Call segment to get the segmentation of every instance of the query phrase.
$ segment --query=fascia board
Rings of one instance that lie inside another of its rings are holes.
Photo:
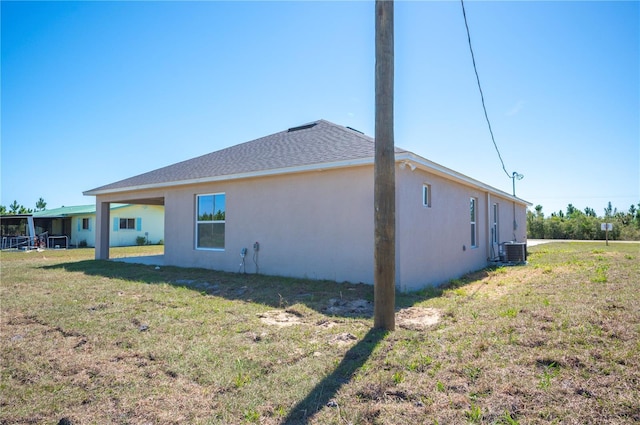
[[[358,159],[315,164],[275,169],[264,170],[251,172],[208,177],[196,179],[191,179],[160,183],[148,184],[101,190],[90,190],[82,193],[86,196],[94,196],[126,192],[154,189],[162,189],[172,187],[225,181],[289,174],[315,171],[319,171],[356,166],[369,165],[374,163],[374,158],[369,157]]]
[[[325,170],[367,165],[374,165],[374,157],[366,157],[358,159],[306,165],[241,173],[167,182],[100,190],[90,190],[82,193],[86,196],[94,196],[153,189],[161,189],[180,186],[227,181],[252,178]],[[527,206],[532,206],[531,203],[498,189],[410,152],[406,152],[395,154],[395,162],[411,161],[425,170],[453,181],[486,191]]]

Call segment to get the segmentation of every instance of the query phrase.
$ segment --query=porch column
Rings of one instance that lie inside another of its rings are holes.
[[[104,202],[96,201],[96,227],[95,250],[95,259],[102,259],[104,260],[109,259],[109,247],[110,243],[109,239],[110,231],[109,233],[110,215],[110,202]]]

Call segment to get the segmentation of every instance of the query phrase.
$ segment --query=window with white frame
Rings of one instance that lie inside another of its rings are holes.
[[[499,235],[498,231],[499,227],[498,225],[499,215],[499,211],[498,204],[494,203],[492,207],[492,243],[494,244],[498,244],[499,239]]]
[[[82,218],[82,222],[81,227],[82,230],[90,230],[90,218]]]
[[[122,230],[135,230],[136,228],[136,222],[135,218],[120,218],[119,221],[119,229]]]
[[[224,249],[225,243],[226,197],[224,193],[218,193],[216,194],[205,194],[196,196],[196,249]]]
[[[431,185],[424,183],[426,184],[423,184],[422,194],[422,198],[423,206],[426,207],[431,207]]]
[[[474,248],[478,246],[477,229],[477,199],[472,197],[470,200],[470,219],[471,241],[471,247]]]

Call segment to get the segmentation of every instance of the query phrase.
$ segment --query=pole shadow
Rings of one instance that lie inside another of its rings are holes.
[[[313,388],[305,398],[297,403],[290,411],[288,416],[283,420],[282,424],[293,425],[302,425],[310,423],[316,413],[317,413],[323,408],[333,408],[338,406],[327,406],[342,387],[350,382],[353,376],[364,364],[369,358],[375,349],[389,332],[375,328],[370,330],[359,342],[346,352],[340,363],[332,372]]]

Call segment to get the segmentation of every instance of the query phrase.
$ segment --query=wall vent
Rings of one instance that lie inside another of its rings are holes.
[[[302,130],[311,128],[317,125],[317,124],[318,123],[314,122],[312,123],[290,128],[286,131],[291,132]]]

